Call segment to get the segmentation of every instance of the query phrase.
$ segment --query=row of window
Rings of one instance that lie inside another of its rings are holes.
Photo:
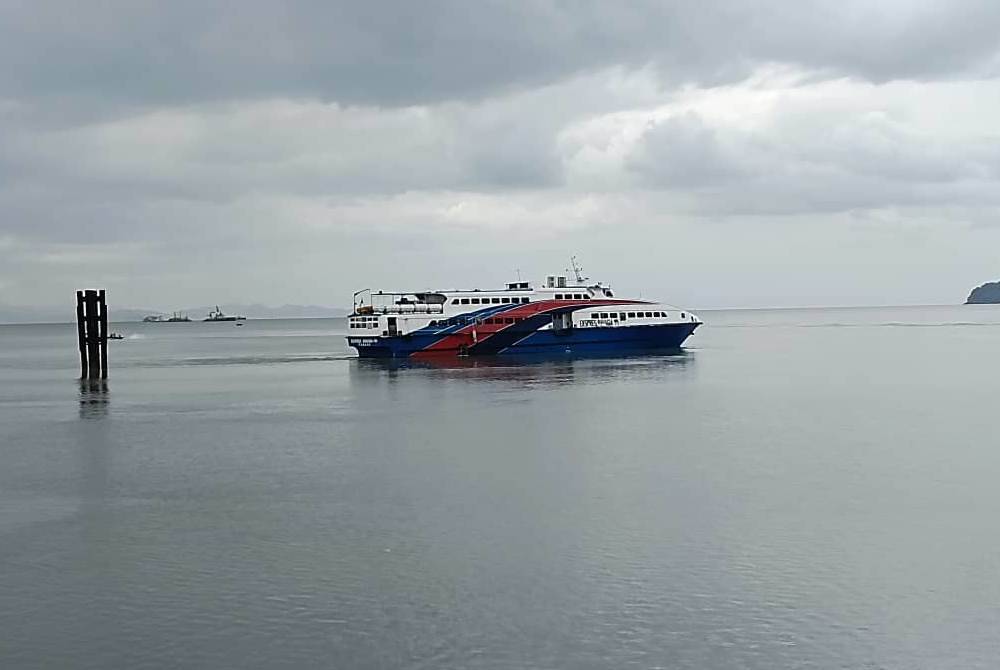
[[[528,303],[530,299],[527,297],[519,297],[504,297],[462,298],[453,298],[450,304],[515,304]]]
[[[351,321],[349,324],[349,328],[355,329],[372,328],[377,328],[378,326],[377,321],[367,322],[359,322]]]
[[[432,327],[442,327],[458,325],[465,325],[471,322],[470,320],[464,317],[457,317],[455,318],[436,320],[432,320],[428,325]]]
[[[523,321],[523,317],[493,317],[477,320],[477,323],[495,325],[514,324],[512,323]],[[432,320],[429,324],[430,327],[442,327],[454,325],[464,325],[469,323],[473,320],[459,317],[450,319],[438,320]]]
[[[667,318],[667,313],[659,311],[649,311],[645,312],[599,313],[591,313],[591,319],[617,319],[621,320],[637,318]],[[680,316],[684,318],[684,313]]]
[[[523,317],[493,317],[480,320],[482,324],[507,325],[517,322],[523,321]]]
[[[589,294],[555,294],[553,299],[560,300],[589,300],[590,298]]]

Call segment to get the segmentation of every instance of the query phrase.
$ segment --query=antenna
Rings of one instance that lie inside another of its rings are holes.
[[[589,277],[582,276],[583,268],[578,265],[576,256],[571,256],[571,266],[577,283],[581,284],[589,280]]]

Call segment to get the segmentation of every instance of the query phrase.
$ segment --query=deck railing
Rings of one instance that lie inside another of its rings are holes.
[[[356,314],[443,314],[445,307],[441,304],[423,304],[416,303],[412,304],[386,305],[372,305],[360,306],[356,308]]]

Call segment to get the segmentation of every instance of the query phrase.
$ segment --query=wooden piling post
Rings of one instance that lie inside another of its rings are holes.
[[[106,293],[104,289],[101,289],[98,294],[99,320],[99,336],[100,356],[101,378],[106,379],[108,375],[107,362],[108,316],[106,301]]]
[[[88,376],[88,360],[86,339],[85,326],[84,296],[83,291],[77,291],[77,303],[76,308],[78,332],[78,341],[81,363],[81,379],[86,379]]]
[[[77,292],[77,314],[78,336],[81,359],[81,378],[94,380],[107,378],[107,324],[108,316],[105,291],[88,290]]]
[[[97,297],[97,292],[93,290],[85,290],[85,297],[87,342],[89,367],[89,379],[100,379],[100,362],[99,321]]]

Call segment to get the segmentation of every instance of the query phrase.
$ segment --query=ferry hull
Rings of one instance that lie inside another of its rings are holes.
[[[520,339],[491,342],[492,337],[479,342],[463,337],[453,336],[442,338],[439,334],[421,333],[399,336],[348,337],[348,344],[356,349],[361,358],[400,358],[436,355],[471,355],[577,354],[584,355],[617,354],[679,348],[701,323],[692,322],[630,327],[588,328],[575,328],[562,331],[544,330],[524,332]]]

